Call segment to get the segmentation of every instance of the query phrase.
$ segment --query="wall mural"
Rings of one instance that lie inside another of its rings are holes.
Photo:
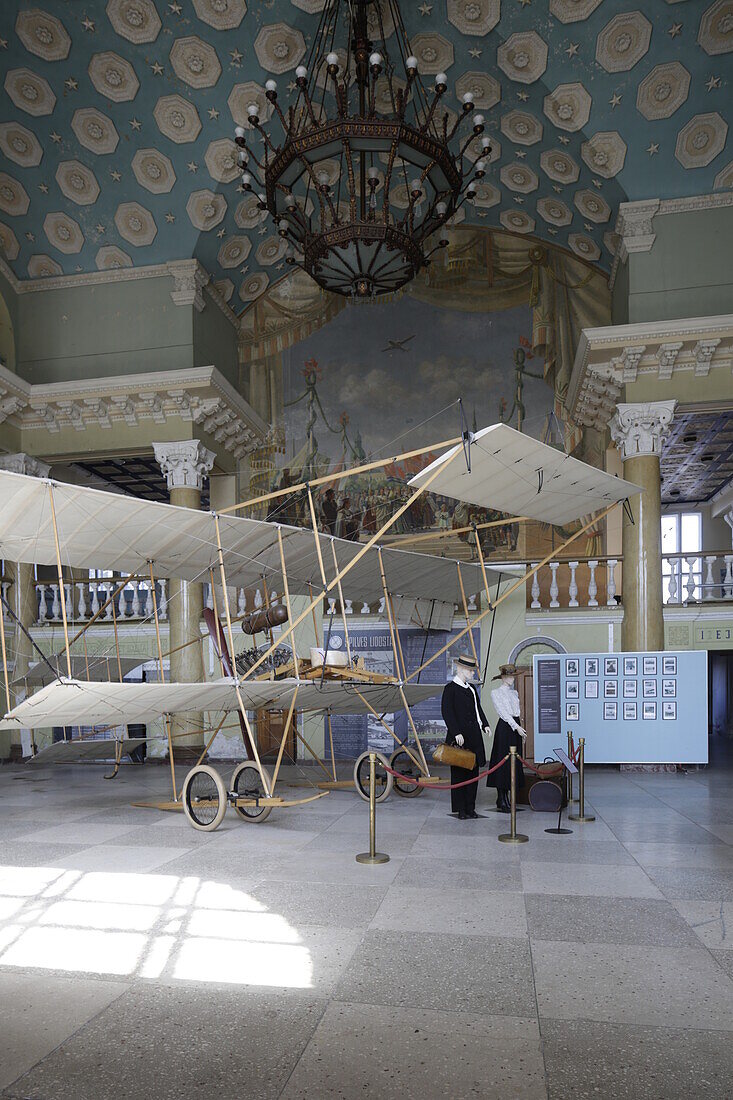
[[[455,437],[460,431],[459,397],[470,427],[482,427],[502,420],[537,438],[561,444],[561,429],[553,414],[554,389],[543,378],[542,361],[531,351],[532,311],[527,305],[486,314],[436,308],[432,304],[408,295],[389,302],[346,308],[326,325],[282,353],[282,402],[280,444],[269,488],[279,488],[331,472],[335,477],[316,495],[320,527],[342,538],[366,541],[409,496],[408,479],[436,456],[438,452],[391,464],[379,472],[341,480],[338,475],[344,468]],[[434,531],[440,540],[423,543],[420,548],[466,558],[476,556],[466,533],[446,538],[442,532],[499,519],[501,514],[425,493],[397,521],[387,540]],[[530,550],[523,526],[505,525],[481,532],[484,554],[522,556]],[[307,498],[295,495],[273,502],[269,516],[289,523],[308,524]],[[541,529],[529,540],[533,548],[544,540]]]

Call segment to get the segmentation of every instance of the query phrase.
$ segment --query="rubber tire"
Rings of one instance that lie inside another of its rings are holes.
[[[357,758],[354,768],[354,783],[357,792],[364,801],[369,802],[369,762],[370,752],[368,751]],[[386,780],[383,790],[377,792],[375,802],[379,803],[384,801],[388,798],[393,786],[393,777],[386,771]],[[380,753],[376,753],[377,762],[386,769],[389,765],[385,756]],[[360,774],[360,769],[363,769],[363,784]]]
[[[185,815],[193,827],[201,831],[213,831],[220,825],[225,815],[228,803],[226,790],[220,774],[211,765],[198,765],[189,771],[184,782],[182,792],[182,802]],[[194,817],[189,806],[189,791],[194,778],[201,773],[210,777],[215,783],[219,800],[219,806],[215,815],[211,822],[201,823]]]
[[[232,774],[230,785],[230,791],[238,793],[239,789],[239,778],[244,773],[251,770],[255,772],[259,781],[260,775],[260,771],[254,761],[247,760],[242,762],[237,766]],[[249,813],[242,807],[237,807],[235,804],[234,809],[240,819],[249,823],[261,823],[269,816],[272,810],[271,806],[262,807],[258,813]],[[263,767],[262,771],[266,777],[269,785],[270,781],[270,775]]]
[[[400,771],[405,774],[414,775],[415,779],[421,774],[408,754],[403,749],[398,749],[392,755],[389,762],[391,768],[395,771]],[[401,786],[399,780],[392,776],[394,792],[402,797],[409,798],[417,797],[423,793],[424,788],[417,784],[409,783]],[[403,757],[406,762],[407,766],[400,762],[400,757]]]

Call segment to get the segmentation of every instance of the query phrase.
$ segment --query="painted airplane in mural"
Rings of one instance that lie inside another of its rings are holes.
[[[397,340],[388,339],[388,346],[380,350],[385,353],[396,351],[402,351],[406,352],[409,350],[406,346],[413,338],[414,340],[416,333],[402,340],[397,339]]]

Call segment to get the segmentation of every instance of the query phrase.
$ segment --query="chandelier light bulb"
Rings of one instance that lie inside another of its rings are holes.
[[[383,60],[382,55],[378,52],[374,52],[370,55],[369,62],[372,73],[376,74],[380,72]]]
[[[473,109],[474,105],[474,100],[473,93],[467,91],[462,97],[463,108],[467,112]]]
[[[304,66],[298,66],[296,69],[296,81],[299,83],[303,83],[307,80],[308,72],[307,68]]]
[[[476,113],[473,118],[473,130],[476,135],[482,132],[484,128],[484,115]]]
[[[290,210],[294,209],[296,205],[296,201],[294,196],[290,193],[285,196],[285,203],[286,207]]]
[[[445,73],[438,73],[435,78],[435,88],[437,93],[442,95],[447,89],[448,80]]]
[[[274,79],[270,79],[266,81],[265,86],[266,91],[270,93],[276,94],[277,90],[277,83]]]
[[[443,201],[439,201],[436,205],[436,213],[440,218],[444,217],[447,213],[447,204]]]
[[[278,232],[281,237],[286,237],[288,233],[289,228],[289,224],[285,219],[281,219],[278,223]]]
[[[243,147],[245,144],[245,132],[244,128],[240,126],[235,126],[235,141],[238,146]]]
[[[257,105],[253,103],[248,105],[247,111],[250,124],[255,125],[259,122],[259,109]]]
[[[245,190],[250,190],[251,188],[252,178],[251,174],[245,171],[241,176],[241,181],[242,185]]]
[[[317,178],[320,185],[323,190],[328,190],[329,186],[329,180],[328,173],[322,170],[317,174]]]
[[[375,166],[370,166],[367,171],[369,184],[372,186],[376,186],[378,182],[379,171]]]
[[[411,183],[411,192],[413,196],[418,195],[422,193],[422,185],[420,179],[416,178]]]
[[[418,59],[414,56],[409,56],[406,61],[406,68],[408,72],[413,74],[417,73],[418,69]]]
[[[489,137],[486,136],[481,139],[481,144],[484,155],[488,157],[491,152],[491,142]]]
[[[248,156],[247,152],[243,149],[239,149],[237,156],[237,162],[239,167],[242,168],[248,163]]]

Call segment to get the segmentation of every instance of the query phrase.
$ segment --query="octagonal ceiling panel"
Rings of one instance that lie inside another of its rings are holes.
[[[294,66],[306,61],[323,7],[323,0],[177,0],[102,0],[96,5],[59,0],[9,0],[0,7],[5,108],[0,118],[0,147],[5,159],[0,179],[0,246],[17,279],[153,264],[196,256],[240,313],[288,273],[281,240],[253,196],[238,191],[233,125],[246,122],[248,104],[255,103],[276,144],[281,129],[264,94],[264,83],[275,75],[282,109],[294,102]],[[487,175],[458,215],[463,225],[498,226],[560,246],[607,270],[613,261],[615,216],[620,202],[645,198],[672,198],[733,188],[733,163],[729,137],[733,0],[629,5],[622,0],[549,0],[549,18],[541,16],[541,4],[491,0],[402,0],[402,16],[428,90],[435,72],[447,71],[450,85],[440,109],[454,118],[464,93],[471,92],[492,144]],[[467,147],[464,169],[480,156],[480,139]],[[380,113],[389,109],[381,84],[377,94]],[[390,17],[385,30],[394,42]]]

